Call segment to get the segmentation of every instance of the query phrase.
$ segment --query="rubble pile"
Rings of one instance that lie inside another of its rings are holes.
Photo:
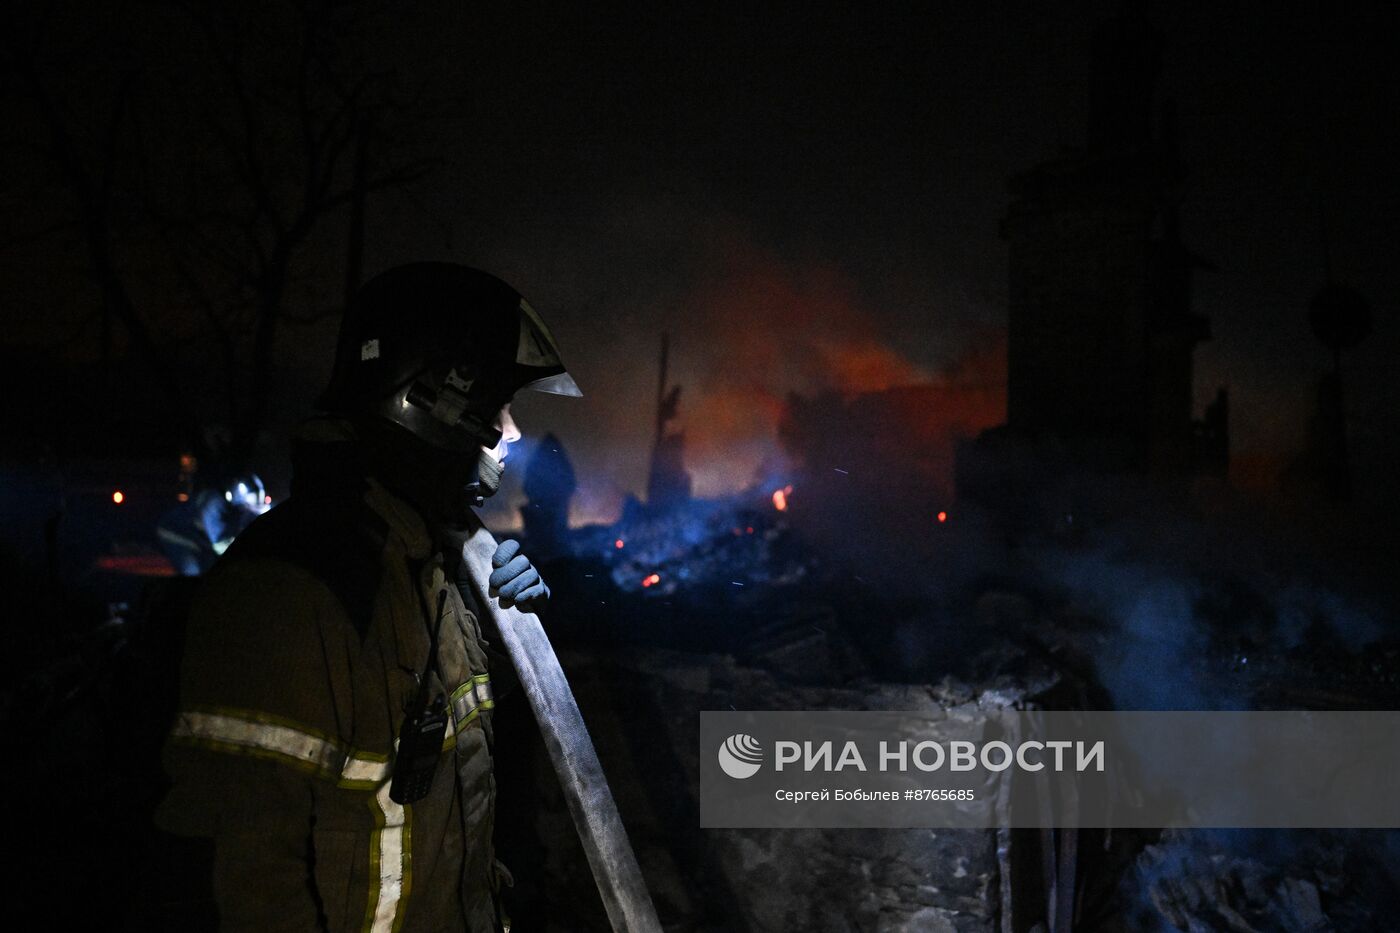
[[[683,930],[945,931],[952,933],[997,932],[1004,894],[1001,838],[997,831],[867,830],[695,830],[698,823],[699,711],[731,709],[852,709],[924,711],[934,719],[958,720],[979,710],[1025,703],[1029,690],[1049,690],[1051,683],[1015,684],[1004,678],[975,684],[949,677],[932,686],[868,681],[840,686],[793,682],[780,673],[739,662],[729,655],[649,650],[609,655],[574,651],[562,659],[607,766],[612,787],[662,915],[692,918]],[[550,877],[567,868],[573,830],[546,766],[536,760],[533,771],[544,806],[536,811],[535,829],[552,855]],[[576,917],[592,897],[587,873],[573,870],[567,886],[572,903],[562,914]]]
[[[1333,931],[1378,929],[1374,918],[1394,914],[1395,880],[1384,866],[1398,842],[1394,833],[1332,830],[1301,831],[1287,834],[1237,830],[1166,830],[1159,841],[1145,848],[1124,883],[1125,898],[1135,906],[1136,922],[1144,928],[1165,928],[1205,933],[1329,933]]]

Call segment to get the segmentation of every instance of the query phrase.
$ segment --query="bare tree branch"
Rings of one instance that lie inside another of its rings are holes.
[[[368,199],[396,190],[406,194],[441,163],[415,146],[425,129],[453,111],[434,106],[435,87],[428,81],[405,82],[401,73],[370,62],[365,41],[396,14],[394,5],[362,0],[306,0],[291,6],[248,0],[249,5],[202,4],[196,0],[148,0],[140,6],[146,16],[114,19],[128,33],[129,55],[116,57],[99,29],[92,29],[91,73],[67,71],[46,90],[36,69],[27,96],[34,99],[60,181],[73,193],[89,267],[108,315],[127,330],[133,352],[149,362],[167,397],[184,409],[171,354],[185,336],[208,344],[219,360],[220,395],[235,432],[235,454],[248,455],[268,417],[274,352],[284,324],[307,325],[327,320],[341,309],[300,297],[343,285],[347,294],[359,281]],[[174,320],[182,312],[199,325],[162,331],[148,322]],[[94,121],[89,99],[116,103]],[[52,29],[80,29],[81,25],[54,18]],[[164,29],[182,41],[168,42]]]
[[[146,362],[162,391],[171,412],[182,425],[190,421],[182,392],[173,368],[158,347],[115,266],[110,246],[109,210],[111,190],[109,169],[104,166],[102,182],[96,181],[82,164],[77,145],[55,102],[44,83],[32,58],[12,45],[11,56],[47,131],[53,157],[74,196],[94,278],[102,295],[105,310],[121,321],[133,346]],[[107,134],[109,141],[117,132],[122,108],[115,108]]]

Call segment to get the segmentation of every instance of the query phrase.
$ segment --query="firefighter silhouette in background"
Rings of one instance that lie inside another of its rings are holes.
[[[161,549],[179,575],[196,576],[210,569],[216,559],[226,551],[238,534],[256,518],[270,508],[270,499],[259,476],[251,471],[220,475],[213,483],[201,484],[192,496],[164,513],[157,523],[157,536]]]

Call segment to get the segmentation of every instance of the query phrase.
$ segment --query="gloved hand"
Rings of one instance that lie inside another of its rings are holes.
[[[492,558],[493,569],[488,582],[488,594],[499,598],[503,607],[517,605],[525,611],[534,611],[550,598],[550,591],[537,570],[525,556],[519,553],[521,547],[515,540],[507,540],[500,543]]]

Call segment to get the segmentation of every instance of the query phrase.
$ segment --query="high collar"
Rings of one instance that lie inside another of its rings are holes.
[[[351,422],[343,418],[319,415],[303,422],[296,434],[293,445],[294,478],[293,497],[326,501],[361,498],[383,522],[406,556],[420,562],[435,551],[425,518],[414,507],[369,475],[361,442]]]
[[[424,560],[435,550],[424,519],[409,503],[390,492],[372,477],[366,477],[368,488],[365,494],[365,501],[376,514],[387,523],[390,534],[398,538],[405,554],[413,560]]]

